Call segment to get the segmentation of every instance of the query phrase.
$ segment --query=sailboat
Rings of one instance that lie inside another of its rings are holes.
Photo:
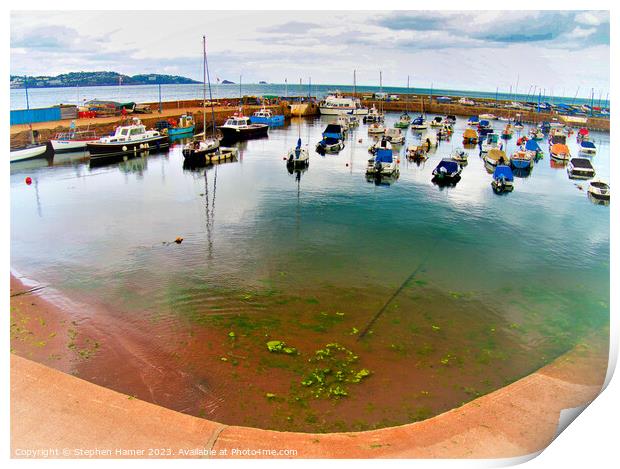
[[[206,38],[203,34],[203,133],[196,136],[201,140],[195,140],[185,145],[182,151],[184,157],[192,159],[200,158],[204,158],[206,163],[206,158],[211,154],[218,152],[220,145],[219,139],[213,137],[209,138],[206,137],[206,111],[205,107],[206,99],[206,92],[207,80],[209,85],[209,93],[212,116],[212,131],[215,136],[215,118],[213,106],[213,101],[211,93],[210,80],[208,77],[208,65],[206,51]]]
[[[411,118],[408,113],[408,109],[409,87],[409,75],[407,78],[407,96],[405,102],[405,112],[401,115],[399,119],[394,125],[394,127],[399,128],[405,128],[405,129],[409,127],[411,123]]]
[[[47,145],[41,145],[35,144],[34,133],[32,128],[32,124],[29,120],[29,127],[31,143],[27,146],[10,151],[10,162],[22,161],[41,157],[46,153]],[[24,85],[26,98],[27,114],[29,118],[30,116],[29,100],[27,82],[27,77],[24,77]]]
[[[287,157],[287,166],[295,168],[296,167],[304,167],[309,165],[309,153],[307,147],[308,146],[302,147],[301,132],[301,106],[299,106],[298,138],[297,145],[289,150]],[[300,78],[300,88],[302,85],[302,81]]]

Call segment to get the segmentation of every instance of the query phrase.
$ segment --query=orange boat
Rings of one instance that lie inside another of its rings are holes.
[[[552,144],[550,151],[551,157],[557,160],[561,160],[565,161],[570,159],[570,153],[569,148],[565,145],[560,143]]]

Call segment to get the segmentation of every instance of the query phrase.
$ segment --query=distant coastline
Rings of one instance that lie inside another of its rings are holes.
[[[131,76],[120,74],[116,72],[102,71],[100,72],[75,72],[53,76],[21,76],[11,75],[10,80],[10,86],[14,89],[22,89],[27,84],[28,88],[52,88],[75,87],[100,86],[133,85],[184,84],[198,84],[199,82],[189,78],[173,75],[151,74],[142,74]]]

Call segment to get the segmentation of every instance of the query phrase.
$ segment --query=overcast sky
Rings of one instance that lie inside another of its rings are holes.
[[[206,34],[211,75],[237,82],[241,74],[245,83],[264,81],[275,83],[294,82],[312,77],[313,83],[352,84],[353,69],[357,69],[358,84],[378,85],[381,69],[384,85],[405,86],[409,74],[412,86],[459,89],[508,91],[519,80],[519,92],[527,92],[530,85],[546,88],[547,93],[573,95],[580,86],[580,96],[589,96],[591,87],[605,96],[609,88],[609,62],[610,58],[609,13],[604,11],[495,11],[293,12],[170,12],[164,11],[66,12],[12,12],[11,17],[11,74],[50,75],[73,71],[115,71],[126,74],[155,73],[176,74],[202,80],[202,34]]]

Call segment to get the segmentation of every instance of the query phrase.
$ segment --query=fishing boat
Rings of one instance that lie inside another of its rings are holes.
[[[133,118],[131,124],[118,126],[112,136],[103,137],[96,141],[87,143],[87,148],[92,158],[123,154],[135,154],[146,151],[163,149],[169,146],[169,137],[155,130],[147,130],[138,118]]]
[[[550,157],[556,160],[566,161],[570,159],[570,150],[565,144],[557,143],[551,146],[550,151]]]
[[[411,125],[411,129],[414,130],[423,130],[427,129],[428,125],[426,120],[423,115],[420,115],[412,121]]]
[[[580,140],[579,145],[579,153],[585,155],[592,156],[596,155],[597,151],[596,147],[594,143],[588,140]]]
[[[508,192],[514,190],[514,177],[512,171],[510,167],[505,165],[498,165],[493,172],[492,180],[491,184],[494,192],[499,193]]]
[[[432,173],[432,181],[438,184],[454,184],[460,180],[462,168],[457,162],[450,158],[443,158],[435,168]]]
[[[531,140],[527,140],[525,143],[524,147],[525,151],[532,153],[535,160],[539,160],[539,159],[543,158],[544,154],[538,143],[534,140],[533,139]]]
[[[422,161],[427,159],[428,157],[427,151],[425,147],[421,145],[409,145],[406,150],[406,155],[409,160],[418,161]]]
[[[274,115],[272,111],[263,106],[261,109],[253,113],[250,117],[250,122],[253,124],[265,124],[269,126],[280,126],[284,124],[285,119],[284,115]]]
[[[499,136],[494,133],[490,133],[486,135],[486,136],[484,141],[481,146],[480,153],[488,153],[491,149],[496,148],[502,149],[502,146],[499,140]]]
[[[484,157],[484,162],[494,167],[498,165],[506,165],[510,162],[504,151],[497,148],[492,148]]]
[[[451,153],[451,158],[458,163],[462,165],[466,164],[468,160],[468,155],[467,153],[464,149],[458,148]]]
[[[595,171],[590,160],[591,159],[578,157],[572,157],[567,166],[567,171],[569,178],[574,179],[592,179],[595,175]]]
[[[211,90],[206,49],[206,36],[203,35],[203,105],[206,105],[206,92],[208,83],[211,112],[211,122],[213,137],[207,138],[206,133],[206,109],[203,109],[203,132],[199,135],[195,136],[195,140],[188,143],[183,147],[182,153],[187,163],[201,166],[211,162],[212,157],[218,157],[220,153],[220,139],[216,137],[214,103]],[[192,124],[194,123],[192,117]]]
[[[219,127],[222,133],[224,140],[231,141],[238,141],[264,137],[268,135],[269,126],[266,124],[251,123],[249,117],[242,115],[241,111],[240,111],[227,119],[223,125]]]
[[[439,127],[443,126],[444,120],[442,116],[436,116],[431,120],[430,125],[432,127]]]
[[[405,137],[402,133],[400,129],[401,128],[387,128],[384,134],[386,139],[392,144],[403,144],[405,141]]]
[[[328,124],[323,133],[322,134],[322,140],[317,143],[316,150],[319,154],[330,153],[337,153],[345,147],[344,141],[344,132],[340,125],[334,124]]]
[[[47,145],[38,145],[34,144],[36,145],[31,145],[10,151],[10,163],[38,158],[45,155],[47,149]]]
[[[360,100],[354,97],[345,97],[339,93],[335,93],[328,96],[322,101],[319,104],[319,110],[321,115],[334,115],[351,113],[355,115],[359,115],[366,116],[371,112],[362,106]]]
[[[588,192],[589,196],[597,200],[606,201],[610,201],[610,186],[606,183],[600,180],[595,181],[591,181],[589,185]]]
[[[366,115],[364,115],[363,120],[364,123],[374,123],[383,122],[384,118],[384,115],[373,105],[368,111]]]
[[[400,117],[399,119],[394,125],[395,128],[408,128],[411,124],[411,118],[407,112],[405,111]]]
[[[168,127],[167,132],[170,138],[187,136],[193,134],[195,127],[195,123],[192,116],[187,114],[183,114],[179,119],[174,126]]]
[[[518,150],[511,155],[510,160],[512,167],[516,169],[530,169],[533,165],[534,161],[534,157],[531,153],[524,150]]]
[[[370,176],[389,176],[397,174],[399,171],[398,161],[394,159],[391,143],[385,139],[382,139],[381,144],[377,149],[374,157],[369,159],[366,170],[366,174]]]
[[[476,130],[472,128],[466,128],[463,134],[463,144],[467,145],[468,144],[476,144],[478,141],[478,134]]]
[[[60,132],[55,135],[54,139],[50,140],[54,153],[59,153],[86,150],[87,143],[97,141],[99,138],[94,130],[88,130],[90,129],[82,130],[75,129],[67,132]]]
[[[368,134],[373,135],[381,135],[385,133],[385,127],[382,123],[378,122],[373,122],[368,128]]]
[[[588,140],[589,138],[589,131],[587,128],[583,127],[579,129],[577,135],[577,139],[578,141],[583,140]]]
[[[508,139],[512,138],[513,132],[513,128],[511,124],[507,124],[503,131],[502,132],[502,138],[504,139]]]
[[[478,126],[479,124],[479,116],[475,115],[474,116],[470,116],[467,121],[467,125],[470,126]]]

